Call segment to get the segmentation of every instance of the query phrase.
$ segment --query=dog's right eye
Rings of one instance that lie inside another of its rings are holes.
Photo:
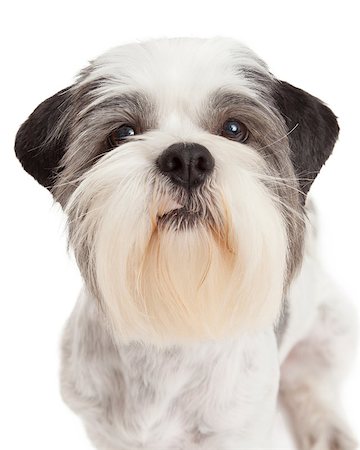
[[[135,129],[132,126],[128,125],[123,125],[113,131],[108,137],[108,143],[109,143],[111,147],[116,147],[120,145],[122,143],[128,138],[135,135],[136,133]]]

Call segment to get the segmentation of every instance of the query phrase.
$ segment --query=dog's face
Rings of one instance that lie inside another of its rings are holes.
[[[277,320],[284,294],[301,261],[303,242],[304,215],[303,207],[309,187],[333,148],[338,132],[336,117],[317,99],[304,92],[274,78],[260,59],[242,45],[228,39],[172,39],[118,47],[100,57],[81,73],[76,83],[42,103],[22,126],[17,135],[16,152],[25,169],[50,190],[69,217],[69,240],[88,288],[99,301],[117,333],[124,339],[139,339],[158,342],[218,337],[268,326]]]

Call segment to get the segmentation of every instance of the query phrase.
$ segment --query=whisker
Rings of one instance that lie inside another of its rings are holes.
[[[73,220],[68,220],[67,223],[69,225],[87,216],[87,215],[96,211],[103,210],[103,206],[95,208],[89,210],[84,213],[79,215],[77,213],[76,216]]]
[[[303,224],[305,223],[305,219],[303,215],[298,211],[286,203],[283,202],[279,197],[275,196],[271,196],[271,198],[274,202],[279,204],[284,208],[290,212],[291,212],[292,216],[292,218],[297,219],[299,223]]]
[[[272,142],[263,147],[261,147],[257,150],[262,150],[267,148],[281,141],[290,135],[299,125],[299,123],[296,123],[294,127],[287,133],[283,136]]]
[[[263,181],[271,183],[278,186],[285,187],[294,191],[300,194],[304,193],[297,187],[295,183],[300,181],[297,177],[293,177],[285,178],[272,176],[264,174],[254,173],[252,174],[257,177],[260,181]]]
[[[56,187],[61,187],[71,185],[75,185],[79,182],[83,181],[84,178],[83,178],[85,174],[83,173],[76,178],[62,183],[56,183]],[[105,151],[88,160],[81,165],[77,168],[78,171],[81,170],[88,165],[95,161],[99,159],[103,156],[109,152]],[[91,165],[89,169],[92,167]]]

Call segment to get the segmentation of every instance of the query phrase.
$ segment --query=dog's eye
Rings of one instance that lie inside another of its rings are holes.
[[[135,130],[132,126],[128,125],[122,125],[111,133],[108,138],[109,144],[113,147],[115,147],[119,145],[123,142],[128,138],[135,135],[136,134]]]
[[[247,140],[249,136],[249,132],[246,126],[240,122],[237,121],[232,119],[230,119],[224,123],[222,131],[222,135],[227,138],[233,140],[235,140],[242,143],[246,141]]]

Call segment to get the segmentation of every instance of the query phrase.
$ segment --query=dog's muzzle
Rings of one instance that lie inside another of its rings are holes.
[[[180,189],[181,193],[181,203],[183,207],[172,210],[163,215],[158,218],[158,225],[168,225],[172,224],[177,229],[192,226],[200,219],[204,219],[205,211],[201,211],[200,204],[202,203],[194,200],[199,193],[197,188],[201,187],[213,171],[215,164],[214,158],[206,147],[196,143],[176,143],[167,148],[160,156],[157,161],[157,166],[160,172],[167,177],[176,188]]]

